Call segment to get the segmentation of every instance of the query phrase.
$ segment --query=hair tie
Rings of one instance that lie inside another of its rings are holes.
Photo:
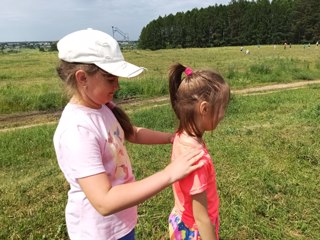
[[[191,68],[187,67],[184,71],[187,76],[190,76],[193,72]]]
[[[107,103],[106,102],[106,106],[111,110],[115,108],[116,106],[117,105],[113,102],[111,101]]]

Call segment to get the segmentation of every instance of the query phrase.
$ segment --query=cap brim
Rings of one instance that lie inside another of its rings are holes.
[[[118,61],[120,62],[112,63],[95,63],[95,65],[96,65],[105,71],[113,75],[121,77],[130,78],[134,77],[138,75],[144,71],[144,69],[143,67],[139,67],[125,61]]]

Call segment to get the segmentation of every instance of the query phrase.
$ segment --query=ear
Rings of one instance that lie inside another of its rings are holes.
[[[87,85],[87,76],[86,72],[82,70],[78,70],[75,74],[76,82],[77,80],[78,85],[83,87]]]
[[[199,111],[201,115],[206,115],[209,111],[209,105],[207,101],[202,101],[199,106]]]

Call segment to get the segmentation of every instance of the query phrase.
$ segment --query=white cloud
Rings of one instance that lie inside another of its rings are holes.
[[[143,27],[151,21],[161,16],[172,14],[179,12],[190,10],[196,7],[199,8],[221,3],[228,4],[229,0],[166,0],[138,0],[134,1],[128,0],[58,0],[51,1],[35,0],[30,1],[20,0],[2,0],[2,8],[0,8],[0,42],[7,41],[29,41],[56,40],[73,31],[85,28],[90,27],[104,31],[112,35],[112,26],[116,26],[126,33],[128,33],[131,40],[137,40]]]

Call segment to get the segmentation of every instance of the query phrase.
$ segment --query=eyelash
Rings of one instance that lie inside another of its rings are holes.
[[[113,81],[116,80],[117,76],[116,76],[109,74],[102,74],[103,78],[106,79],[112,79]]]
[[[110,74],[100,69],[99,69],[101,73],[104,78],[117,78],[117,76]]]
[[[105,75],[104,73],[103,77],[108,83],[113,85],[114,84],[117,82],[117,77],[115,76]]]
[[[107,81],[111,84],[113,84],[117,81],[114,79],[107,79]]]

